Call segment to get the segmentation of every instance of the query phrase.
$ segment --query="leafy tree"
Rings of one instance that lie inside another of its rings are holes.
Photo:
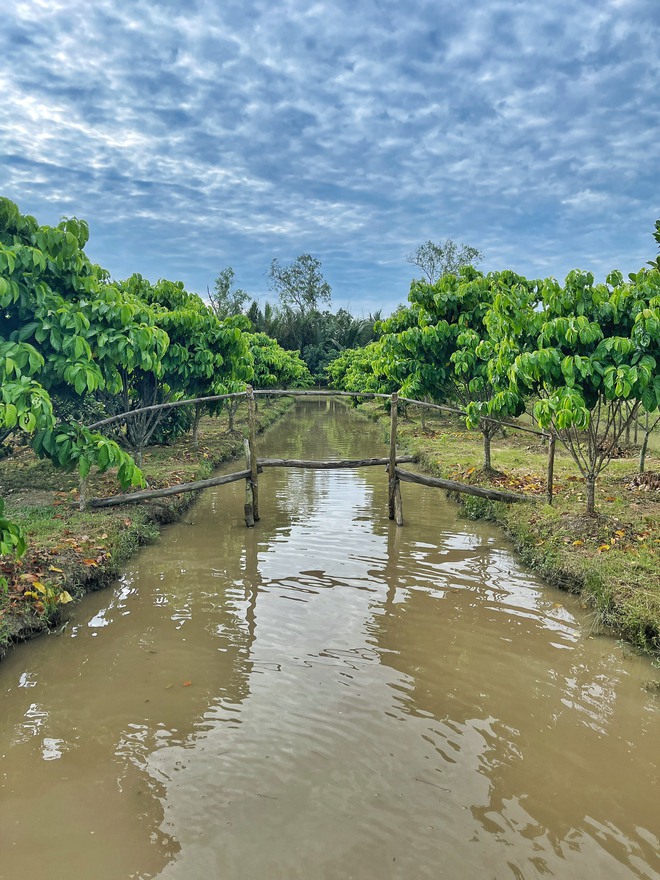
[[[123,412],[188,397],[193,398],[228,393],[239,390],[252,374],[247,342],[242,331],[247,327],[247,320],[241,315],[220,321],[213,311],[206,306],[199,296],[186,291],[182,283],[161,280],[153,286],[139,275],[133,275],[122,286],[125,295],[134,295],[143,306],[152,310],[154,323],[168,343],[151,358],[145,358],[141,364],[133,364],[120,371],[122,381],[119,402]],[[137,415],[126,422],[126,440],[139,459],[143,449],[163,426],[167,413],[163,409]],[[193,419],[193,442],[197,444],[197,433],[203,407],[197,405]],[[171,424],[175,427],[180,423],[175,419]]]
[[[53,411],[50,392],[81,398],[106,386],[105,379],[96,351],[92,354],[89,338],[94,320],[88,305],[105,289],[108,274],[89,261],[83,250],[88,236],[87,224],[75,219],[64,220],[56,227],[40,226],[33,217],[22,215],[15,204],[6,199],[0,199],[0,438],[19,431],[27,436],[36,453],[50,458],[57,467],[77,468],[84,479],[93,465],[103,470],[116,465],[122,486],[141,484],[142,478],[132,459],[111,440],[87,430],[79,424],[58,422]],[[11,540],[17,553],[24,545],[14,540],[19,532],[3,517],[2,542],[5,548]]]
[[[403,396],[460,405],[468,413],[467,424],[481,430],[484,447],[484,469],[491,470],[491,440],[499,428],[498,420],[520,414],[524,408],[524,397],[504,384],[496,383],[488,365],[494,354],[485,321],[495,298],[519,296],[523,301],[533,301],[536,284],[508,271],[485,275],[467,265],[461,269],[459,275],[445,274],[434,285],[419,280],[412,283],[409,296],[410,307],[402,307],[381,325],[382,330],[380,370],[400,388]]]
[[[540,398],[533,411],[541,427],[552,428],[570,453],[585,479],[587,514],[595,514],[595,490],[598,476],[609,462],[621,436],[636,410],[637,401],[646,412],[654,412],[660,404],[660,377],[657,366],[660,359],[660,270],[642,269],[625,284],[620,272],[611,273],[605,284],[595,284],[592,273],[577,271],[570,272],[563,287],[553,278],[541,284],[541,301],[535,308],[530,304],[516,315],[504,313],[500,303],[495,302],[494,317],[490,324],[494,348],[511,346],[522,324],[535,345],[515,356],[510,364],[493,362],[494,374],[507,374],[515,393],[535,392]]]
[[[249,298],[248,293],[241,288],[233,288],[234,271],[232,267],[226,267],[218,275],[214,283],[214,290],[209,292],[211,307],[218,318],[222,319],[242,314],[244,306]]]
[[[451,239],[447,239],[443,242],[437,244],[429,240],[420,245],[405,258],[407,262],[418,267],[422,272],[429,284],[434,284],[445,274],[452,274],[457,275],[463,266],[476,266],[483,260],[484,256],[482,252],[473,246],[463,244],[459,245]]]
[[[322,304],[331,304],[331,287],[322,274],[320,261],[307,252],[297,257],[293,263],[287,266],[282,266],[276,258],[272,260],[269,272],[269,285],[271,290],[276,293],[283,307],[305,314],[311,311],[317,311]]]
[[[306,364],[301,358],[298,351],[288,351],[281,347],[277,341],[262,333],[256,333],[247,335],[248,342],[253,360],[254,375],[252,380],[254,387],[259,389],[276,388],[305,388],[313,384],[313,379]]]
[[[382,368],[383,359],[381,341],[373,341],[361,348],[346,349],[327,366],[326,370],[331,386],[338,390],[353,392],[391,393],[398,390],[399,386],[385,375]]]

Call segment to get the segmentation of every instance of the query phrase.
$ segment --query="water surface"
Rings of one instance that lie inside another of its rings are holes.
[[[441,492],[406,483],[402,488],[406,525],[400,530],[387,519],[387,476],[379,467],[357,471],[266,471],[260,479],[260,524],[248,531],[242,522],[243,488],[239,483],[207,491],[183,522],[165,529],[160,543],[139,552],[114,589],[85,597],[63,632],[14,649],[0,666],[0,878],[68,878],[281,878],[381,880],[385,878],[660,878],[659,699],[643,687],[660,672],[607,637],[590,636],[589,619],[572,598],[544,586],[515,561],[497,528],[463,520]],[[333,401],[303,400],[292,417],[260,440],[264,455],[317,458],[386,455],[381,432]]]

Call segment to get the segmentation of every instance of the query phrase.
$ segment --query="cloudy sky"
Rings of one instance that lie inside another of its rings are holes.
[[[224,266],[233,266],[238,284],[262,300],[269,296],[266,273],[273,257],[286,264],[305,251],[321,259],[334,302],[360,315],[405,301],[413,270],[404,257],[422,241],[450,238],[479,247],[485,253],[484,270],[511,268],[525,275],[563,277],[572,267],[591,269],[601,281],[613,266],[632,272],[657,253],[651,233],[660,212],[660,0],[219,0],[3,0],[0,27],[0,192],[45,224],[73,214],[90,222],[89,255],[120,279],[137,270],[150,279],[171,278],[202,294]]]

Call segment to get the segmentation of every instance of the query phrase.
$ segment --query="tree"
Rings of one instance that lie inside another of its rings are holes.
[[[248,343],[254,364],[254,375],[252,380],[254,387],[259,389],[276,388],[286,389],[291,387],[302,388],[308,387],[314,382],[305,362],[301,359],[298,351],[288,351],[281,347],[277,341],[263,333],[247,334]]]
[[[94,465],[101,471],[116,465],[121,486],[140,485],[142,478],[132,459],[111,440],[89,431],[77,422],[57,422],[49,391],[80,399],[107,387],[98,351],[92,354],[89,338],[97,327],[91,304],[106,293],[107,272],[90,262],[83,250],[88,237],[87,224],[75,219],[64,220],[56,227],[40,226],[33,217],[22,215],[15,204],[6,199],[0,199],[0,437],[19,432],[26,436],[37,454],[51,459],[54,465],[69,469],[77,466],[82,480]],[[20,554],[25,547],[18,529],[1,515],[0,543]]]
[[[248,320],[241,314],[221,321],[200,297],[185,290],[182,283],[160,280],[154,286],[136,273],[121,285],[125,295],[136,296],[145,307],[152,310],[154,324],[168,342],[153,359],[143,357],[142,363],[129,365],[121,371],[120,406],[126,411],[188,397],[192,398],[229,393],[240,390],[253,374],[244,331]],[[156,410],[128,419],[126,425],[126,438],[129,446],[140,459],[142,451],[162,424],[166,410]],[[193,419],[193,444],[197,444],[197,432],[203,406],[197,405]]]
[[[399,386],[385,375],[382,369],[382,353],[380,340],[369,343],[362,348],[346,349],[325,368],[332,387],[338,390],[353,392],[368,392],[388,394],[398,390]]]
[[[331,288],[321,272],[321,262],[310,254],[306,253],[301,255],[289,266],[282,266],[276,258],[271,262],[269,273],[269,285],[271,290],[277,294],[283,307],[296,311],[303,315],[318,310],[321,304],[329,305],[331,301]]]
[[[595,284],[592,273],[571,271],[563,286],[551,278],[540,284],[541,299],[535,308],[531,303],[517,314],[504,312],[499,302],[494,303],[494,318],[489,324],[495,349],[514,345],[522,325],[535,344],[516,355],[510,363],[493,361],[494,371],[502,379],[506,374],[515,393],[536,393],[540,398],[533,409],[540,426],[552,428],[571,455],[586,481],[586,514],[595,515],[595,493],[597,478],[610,461],[619,440],[637,409],[636,402],[649,414],[660,406],[660,269],[642,269],[625,284],[620,272],[610,273],[605,284]]]
[[[234,271],[232,267],[225,267],[215,279],[213,292],[209,291],[209,297],[211,306],[217,317],[221,319],[242,314],[244,305],[249,298],[248,293],[241,288],[232,289],[234,276]]]
[[[469,245],[461,244],[460,246],[450,239],[446,239],[443,243],[437,244],[429,240],[419,246],[405,258],[407,262],[418,267],[422,272],[429,284],[433,284],[444,275],[449,273],[457,275],[462,266],[476,266],[483,260],[484,256],[482,252],[476,248]]]
[[[523,396],[507,386],[509,381],[495,382],[488,364],[494,355],[485,320],[496,297],[519,297],[524,301],[534,301],[535,283],[508,271],[484,275],[472,267],[464,266],[457,275],[445,274],[433,285],[420,280],[412,283],[409,296],[410,306],[402,307],[381,325],[383,333],[381,344],[382,360],[379,369],[400,388],[403,396],[458,405],[467,412],[467,425],[479,428],[483,437],[485,471],[491,469],[491,441],[498,428],[498,420],[520,414],[524,408]]]

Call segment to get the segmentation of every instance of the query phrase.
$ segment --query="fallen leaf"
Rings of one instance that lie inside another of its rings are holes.
[[[184,681],[182,685],[183,687],[187,687],[192,685],[192,681],[191,681],[187,680],[189,681]]]
[[[58,597],[59,604],[67,604],[73,601],[73,597],[69,593],[69,592],[65,590],[60,593]]]
[[[582,546],[583,546],[584,542],[581,540],[577,540],[573,542],[573,546],[577,547]]]
[[[610,545],[606,544],[603,544],[598,547],[598,551],[596,552],[605,552],[610,550]]]
[[[50,566],[48,571],[60,573],[64,573],[62,569],[55,566]]]

